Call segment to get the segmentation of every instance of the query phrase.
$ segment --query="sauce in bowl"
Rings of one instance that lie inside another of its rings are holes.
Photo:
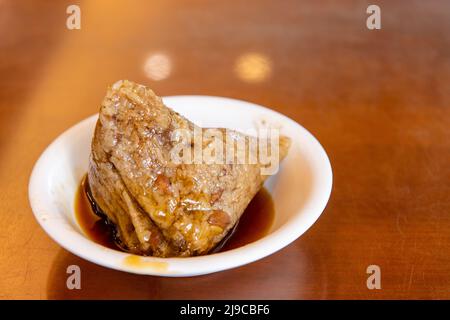
[[[241,217],[236,228],[231,236],[219,251],[222,252],[240,247],[262,238],[268,233],[273,222],[275,214],[274,206],[271,195],[266,189],[262,188],[251,201]],[[116,243],[112,226],[104,219],[98,216],[93,209],[87,193],[89,189],[88,181],[86,176],[84,176],[78,188],[75,198],[75,213],[76,219],[83,232],[93,241],[99,244],[112,249],[123,251]]]

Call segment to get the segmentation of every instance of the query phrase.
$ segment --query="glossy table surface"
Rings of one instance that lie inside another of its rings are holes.
[[[382,29],[373,31],[366,29],[367,1],[77,1],[81,8],[81,30],[66,29],[66,9],[70,1],[9,1],[0,1],[0,298],[18,299],[101,298],[183,299],[212,298],[225,299],[450,298],[450,1],[376,1],[381,8]],[[163,278],[132,275],[99,267],[70,254],[51,240],[33,218],[27,195],[28,180],[33,165],[45,147],[62,131],[97,111],[107,86],[123,77],[146,84],[162,95],[202,94],[231,97],[265,105],[297,121],[315,135],[329,155],[334,175],[333,193],[324,214],[306,234],[286,248],[263,260],[232,270],[195,278]],[[68,290],[66,268],[74,263],[82,269],[82,290]],[[368,265],[378,265],[381,270],[381,290],[369,290],[366,285]]]

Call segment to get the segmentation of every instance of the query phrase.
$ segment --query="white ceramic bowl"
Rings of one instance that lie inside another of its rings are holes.
[[[275,219],[270,231],[264,238],[236,249],[204,256],[184,258],[165,258],[139,257],[104,247],[87,238],[77,223],[74,212],[74,198],[81,179],[87,171],[90,146],[97,115],[87,118],[66,131],[48,146],[35,165],[29,182],[29,197],[32,209],[37,220],[50,237],[67,250],[80,257],[103,266],[132,273],[163,276],[192,276],[206,274],[236,267],[261,259],[283,248],[301,236],[318,218],[324,209],[330,196],[332,185],[332,171],[327,155],[319,143],[308,131],[292,120],[274,111],[251,103],[227,98],[203,96],[175,96],[164,98],[164,103],[197,124],[207,127],[222,127],[245,131],[263,120],[281,128],[281,133],[292,138],[292,145],[277,174],[267,179],[265,186],[272,196],[275,207]]]

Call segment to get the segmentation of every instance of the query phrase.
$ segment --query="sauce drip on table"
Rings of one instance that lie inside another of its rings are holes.
[[[255,241],[265,236],[270,229],[275,215],[273,202],[270,194],[266,189],[262,188],[255,196],[250,203],[241,217],[235,231],[220,250],[222,252],[240,247]],[[93,241],[106,247],[117,250],[123,251],[116,243],[112,226],[108,224],[106,220],[98,216],[93,209],[87,193],[89,187],[86,175],[82,180],[78,188],[75,199],[75,213],[76,219],[83,232]]]

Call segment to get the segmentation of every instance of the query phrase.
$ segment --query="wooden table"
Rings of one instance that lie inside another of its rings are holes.
[[[66,30],[66,8],[73,1],[11,1],[0,1],[0,298],[129,298],[162,299],[170,298],[277,299],[450,298],[450,1],[376,1],[381,8],[382,30],[366,29],[367,1],[98,1],[77,1],[81,8],[81,30]],[[97,111],[107,85],[124,78],[149,85],[160,95],[200,94],[233,97],[268,106],[294,119],[313,133],[326,149],[333,167],[334,185],[330,201],[323,215],[307,233],[288,247],[265,259],[237,269],[201,277],[173,279],[132,275],[103,268],[85,261],[62,249],[47,236],[34,220],[28,203],[27,186],[32,166],[45,147],[65,129]],[[72,264],[80,265],[82,272],[82,290],[66,289],[66,267]],[[366,285],[368,266],[373,264],[381,267],[381,290],[369,290]]]

